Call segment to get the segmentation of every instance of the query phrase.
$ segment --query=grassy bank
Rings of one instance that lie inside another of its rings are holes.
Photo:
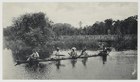
[[[100,46],[99,45],[103,43],[104,45],[105,43],[105,46],[113,47],[117,50],[132,49],[137,49],[137,36],[135,35],[126,35],[122,36],[118,35],[76,35],[74,36],[60,36],[54,39],[55,40],[47,43],[47,44],[55,46],[53,47],[57,47],[57,46],[63,49],[68,49],[74,46],[75,47],[78,49],[83,49],[85,47],[88,49],[96,50],[100,48]]]
[[[94,40],[99,41],[103,40],[104,41],[108,41],[109,40],[114,41],[121,37],[125,40],[137,39],[137,36],[135,35],[77,35],[69,36],[65,35],[67,36],[61,36],[57,37],[57,40],[77,40],[75,39],[80,40],[80,39],[83,40]]]

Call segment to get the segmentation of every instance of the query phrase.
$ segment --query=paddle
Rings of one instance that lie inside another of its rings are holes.
[[[81,57],[82,56],[84,51],[86,51],[84,50],[86,49],[82,50],[81,54],[77,57]]]
[[[58,56],[66,56],[64,55],[55,55]]]

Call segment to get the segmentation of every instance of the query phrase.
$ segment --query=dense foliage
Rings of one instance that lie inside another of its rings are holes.
[[[22,54],[23,56],[31,54],[32,52],[32,50],[37,50],[43,55],[40,57],[43,57],[50,53],[49,52],[51,48],[45,44],[49,41],[54,37],[54,33],[53,33],[51,25],[49,20],[46,16],[45,18],[45,14],[41,12],[38,13],[35,13],[31,14],[33,13],[23,15],[13,20],[13,24],[10,26],[6,28],[4,28],[4,32],[5,40],[8,41],[6,45],[6,46],[12,50],[14,54],[19,55],[20,53],[20,57]],[[45,48],[48,47],[50,48]],[[23,58],[25,57],[21,57]]]

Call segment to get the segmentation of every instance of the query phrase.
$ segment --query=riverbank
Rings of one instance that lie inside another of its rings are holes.
[[[118,51],[129,50],[137,50],[137,36],[135,35],[118,36],[116,35],[76,35],[72,36],[62,36],[56,37],[53,39],[46,42],[45,45],[39,45],[38,47],[34,47],[39,50],[40,57],[43,58],[49,57],[56,48],[57,47],[58,47],[63,50],[67,50],[73,48],[71,47],[75,47],[78,49],[76,50],[81,50],[86,47],[88,51],[89,50],[94,50],[94,51],[102,49],[100,45],[104,44],[106,46],[113,48]],[[7,41],[6,40],[4,36],[4,39],[3,48],[7,48],[12,50],[13,56],[15,56],[15,59],[23,59],[23,60],[27,58],[27,56],[29,56],[32,52],[32,48],[33,50],[32,46],[30,47],[26,45],[25,45],[23,41],[19,40],[13,41],[15,40]]]

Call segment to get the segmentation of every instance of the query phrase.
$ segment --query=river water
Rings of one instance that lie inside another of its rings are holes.
[[[137,51],[132,50],[126,51],[112,51],[109,55],[105,61],[102,57],[93,57],[86,59],[68,60],[64,60],[59,63],[61,64],[57,64],[57,62],[44,62],[40,63],[40,66],[36,67],[29,67],[28,65],[24,64],[19,65],[15,66],[15,62],[13,62],[12,54],[10,50],[6,49],[4,49],[3,54],[3,79],[47,79],[45,80],[53,79],[66,80],[70,79],[71,80],[75,79],[82,80],[80,79],[89,80],[102,80],[107,79],[105,80],[130,79],[137,79]],[[87,51],[89,55],[90,54],[96,54],[100,51]],[[67,56],[69,55],[67,54],[69,51],[69,50],[60,51]],[[78,51],[78,55],[80,52],[81,51]]]

